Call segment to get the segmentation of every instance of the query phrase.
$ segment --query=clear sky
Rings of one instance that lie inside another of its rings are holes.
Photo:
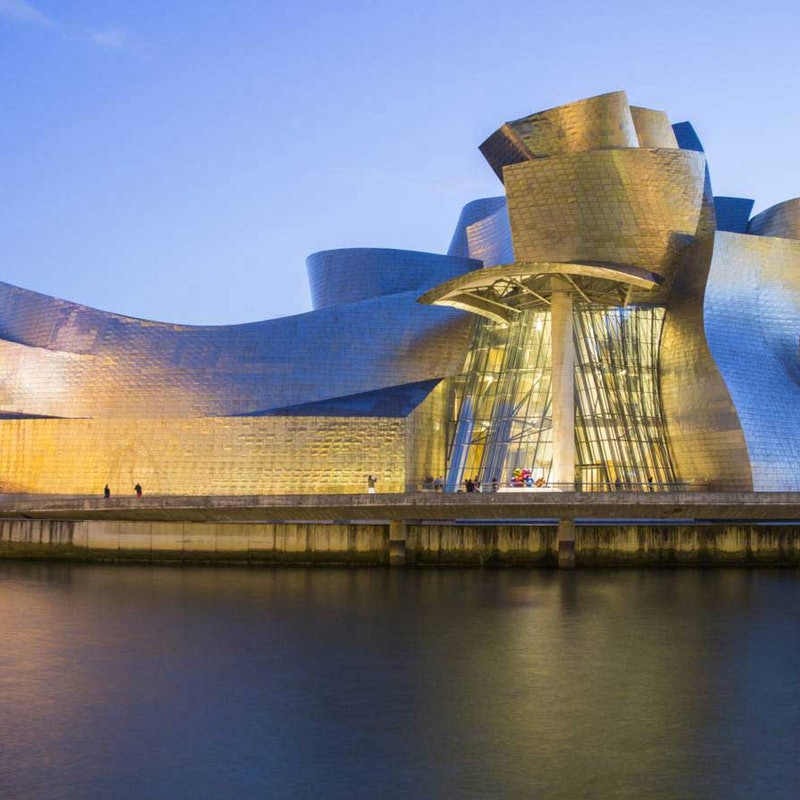
[[[800,59],[800,7],[795,0],[592,1],[380,0],[0,0],[0,280],[125,315],[201,325],[244,322],[310,311],[304,259],[314,250],[374,245],[445,253],[462,205],[478,197],[502,194],[501,186],[476,148],[505,120],[601,93],[625,88],[631,103],[664,110],[674,122],[690,119],[705,145],[715,193],[754,198],[757,211],[800,194],[798,155]]]

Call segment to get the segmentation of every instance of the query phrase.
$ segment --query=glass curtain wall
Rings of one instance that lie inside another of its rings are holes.
[[[663,307],[615,307],[586,305],[575,308],[576,464],[576,486],[584,491],[633,489],[654,490],[665,488],[675,481],[665,434],[658,391],[658,350],[664,315]],[[449,440],[447,489],[452,492],[464,487],[466,479],[476,480],[485,487],[496,481],[501,486],[509,485],[516,470],[525,470],[533,482],[548,481],[552,458],[550,314],[546,309],[521,312],[507,328],[487,320],[481,321],[461,379],[456,383]]]
[[[455,392],[448,462],[447,489],[454,492],[462,487],[467,479],[477,480],[484,486],[496,479],[501,485],[508,482],[515,468],[528,468],[546,480],[552,460],[550,329],[550,319],[547,311],[529,311],[519,314],[515,322],[506,328],[485,319],[478,325],[463,377]]]
[[[651,490],[670,487],[675,481],[667,444],[658,386],[658,354],[665,308],[656,306],[626,307],[581,306],[574,315],[576,359],[576,424],[577,478],[584,490],[633,489]]]

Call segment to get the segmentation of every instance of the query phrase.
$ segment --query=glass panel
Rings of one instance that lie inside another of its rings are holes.
[[[674,484],[675,479],[665,435],[658,386],[658,350],[664,315],[663,306],[613,307],[588,305],[576,307],[574,316],[576,360],[575,374],[576,408],[576,484],[584,491],[626,489],[659,490]],[[467,477],[486,484],[509,485],[516,470],[528,470],[532,481],[548,480],[552,460],[550,315],[546,309],[521,312],[507,328],[484,319],[478,325],[463,376],[456,380],[449,440],[447,488],[450,492],[462,488]]]
[[[664,429],[658,385],[658,352],[665,308],[656,306],[614,307],[585,305],[577,308],[574,314],[576,358],[576,443],[578,465],[594,468],[594,476],[600,485],[593,487],[586,485],[582,488],[641,490],[668,488],[675,480]]]
[[[497,480],[500,486],[509,482],[515,468],[528,469],[535,475],[547,478],[552,458],[550,406],[550,315],[544,311],[529,311],[520,314],[513,324],[505,328],[485,319],[478,325],[460,398],[456,397],[454,406],[460,413],[454,414],[448,465],[448,489],[455,492],[467,478],[477,479],[484,486]]]

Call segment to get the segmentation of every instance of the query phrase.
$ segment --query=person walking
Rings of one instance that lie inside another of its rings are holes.
[[[138,498],[141,498],[143,493],[141,485],[137,483],[134,488],[135,493]]]
[[[105,499],[106,499],[110,498],[111,494],[110,489],[108,484],[107,483],[104,487],[103,494]]]
[[[370,474],[367,477],[367,492],[370,494],[376,494],[376,488],[377,478]]]

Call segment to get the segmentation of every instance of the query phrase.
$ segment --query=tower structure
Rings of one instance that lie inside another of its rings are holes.
[[[562,488],[627,484],[664,485],[674,481],[658,399],[647,404],[642,396],[656,391],[652,352],[644,371],[642,347],[652,342],[638,342],[641,327],[652,328],[655,316],[662,317],[673,279],[687,245],[713,225],[713,208],[702,152],[680,149],[665,113],[629,106],[624,92],[615,92],[536,114],[503,125],[482,144],[480,149],[504,184],[510,228],[512,260],[457,277],[427,292],[422,301],[470,310],[496,325],[515,326],[534,309],[544,310],[550,332],[549,348],[550,388],[538,432],[537,445],[549,424],[549,459],[545,448],[537,447],[538,463],[523,465],[530,449],[514,453],[500,465],[496,454],[472,459],[481,478],[505,481],[514,468],[533,467],[531,477]],[[509,429],[503,417],[508,407],[502,403],[487,429]],[[643,321],[621,330],[611,322],[620,319],[619,309],[631,309],[623,318]],[[604,333],[591,324],[598,316],[607,323]],[[576,450],[576,413],[582,433]],[[586,345],[587,328],[594,328],[589,349]],[[488,476],[485,464],[501,474]],[[576,344],[576,320],[580,333]]]

